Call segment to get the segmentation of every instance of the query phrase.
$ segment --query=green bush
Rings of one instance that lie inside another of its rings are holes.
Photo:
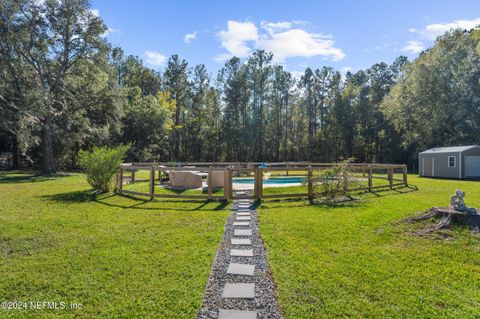
[[[114,148],[104,147],[94,147],[91,152],[80,150],[79,157],[79,163],[86,174],[87,182],[91,185],[94,190],[101,192],[109,192],[112,184],[115,173],[125,158],[130,146],[122,145]]]
[[[359,183],[349,170],[348,164],[350,160],[341,163],[337,166],[324,170],[313,176],[313,184],[315,193],[319,193],[328,202],[334,202],[343,197],[348,196],[349,190],[357,187]]]

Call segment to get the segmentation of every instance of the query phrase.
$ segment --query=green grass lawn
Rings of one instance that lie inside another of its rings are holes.
[[[408,225],[400,222],[403,218],[435,206],[445,206],[449,204],[449,196],[458,188],[466,191],[466,203],[480,208],[480,182],[425,179],[409,175],[410,183],[418,186],[419,190],[405,189],[362,195],[363,200],[338,206],[310,205],[305,201],[278,202],[265,200],[260,207],[261,229],[269,254],[269,259],[278,288],[279,301],[285,318],[480,318],[480,239],[467,230],[459,228],[446,232],[447,239],[437,235],[422,237],[414,235],[413,231],[422,225]]]
[[[93,199],[82,175],[48,178],[20,173],[0,173],[0,301],[59,301],[79,303],[84,307],[79,310],[0,310],[1,318],[194,318],[199,308],[205,286],[228,212],[228,207],[218,202],[186,201],[159,199],[152,201],[144,199],[106,194]],[[447,205],[451,194],[457,187],[467,192],[467,204],[480,207],[480,182],[421,179],[410,175],[410,183],[418,186],[419,190],[404,188],[398,190],[359,195],[363,199],[338,206],[309,205],[307,201],[264,201],[259,208],[262,234],[268,249],[270,262],[277,285],[280,305],[286,318],[480,318],[480,239],[468,231],[460,228],[445,232],[446,238],[439,236],[419,237],[412,233],[418,226],[399,222],[405,217],[434,206]],[[293,192],[298,190],[293,188],[282,191]]]
[[[212,263],[223,233],[223,227],[229,210],[224,204],[213,202],[161,200],[149,201],[107,194],[93,199],[83,176],[76,174],[66,177],[45,178],[21,173],[0,173],[0,301],[57,301],[80,303],[84,307],[80,310],[0,310],[0,318],[194,318],[199,308]]]

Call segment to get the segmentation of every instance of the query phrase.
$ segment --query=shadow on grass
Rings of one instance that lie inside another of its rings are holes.
[[[279,199],[265,200],[261,202],[257,201],[253,204],[255,208],[259,207],[262,209],[273,209],[286,206],[291,207],[300,207],[313,206],[321,208],[334,208],[357,207],[365,206],[368,199],[379,198],[384,197],[404,194],[418,191],[418,187],[414,185],[411,185],[407,187],[399,187],[391,189],[388,188],[384,189],[380,189],[370,192],[362,192],[356,193],[352,196],[349,196],[335,202],[323,201],[319,198],[311,201],[305,198]]]
[[[192,193],[192,190],[196,190],[197,189],[188,188],[184,188],[166,187],[162,187],[165,188],[167,190],[176,194],[187,194]],[[214,195],[222,193],[223,195],[223,188],[217,188],[212,190],[212,194]],[[201,191],[199,190],[194,194],[208,194],[208,189],[207,187],[203,187]]]
[[[63,174],[51,175],[42,175],[35,172],[31,172],[27,173],[19,171],[5,171],[0,173],[0,184],[4,184],[27,183],[32,183],[49,181],[53,180],[67,176],[67,175]]]
[[[88,202],[97,201],[95,194],[90,190],[86,190],[88,191],[76,191],[72,192],[55,194],[51,195],[45,195],[39,197],[43,198],[57,202],[69,203]],[[106,198],[113,196],[114,195],[111,195]]]
[[[375,191],[369,192],[364,192],[359,194],[365,197],[365,198],[369,198],[369,195],[371,195],[375,197],[375,198],[379,197],[383,197],[397,195],[409,193],[414,192],[419,190],[417,186],[413,185],[408,185],[410,186],[393,188],[391,189],[387,188],[379,189]]]
[[[213,202],[206,200],[153,200],[141,198],[131,195],[117,195],[110,193],[96,195],[90,190],[83,191],[78,191],[41,196],[39,197],[52,201],[64,203],[94,202],[111,207],[123,209],[152,210],[192,211],[217,211],[225,209],[229,203],[224,201],[218,203],[218,205],[213,208],[204,209],[204,207]],[[161,204],[164,203],[181,203],[200,204],[193,208],[177,207],[173,208],[157,206],[158,207],[145,207],[146,204],[152,205],[153,204]],[[136,201],[134,204],[116,204],[106,200],[113,197],[126,198]]]

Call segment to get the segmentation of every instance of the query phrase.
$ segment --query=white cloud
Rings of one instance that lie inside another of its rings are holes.
[[[420,53],[423,49],[423,44],[421,41],[417,41],[413,40],[411,41],[407,41],[407,45],[401,51],[408,52],[415,54]]]
[[[300,28],[296,25],[305,24],[303,21],[288,21],[274,22],[262,21],[260,25],[265,32],[260,33],[255,24],[251,22],[228,21],[227,30],[222,30],[217,34],[227,52],[219,55],[214,60],[220,62],[233,56],[244,57],[248,56],[251,52],[252,48],[268,50],[273,53],[276,62],[281,62],[290,57],[310,57],[319,56],[336,61],[343,59],[346,56],[342,50],[334,46],[333,36],[316,33],[310,33]],[[248,42],[253,42],[253,45]]]
[[[287,21],[278,22],[274,22],[262,21],[261,23],[261,27],[271,33],[278,31],[289,29],[292,27],[293,22]]]
[[[122,32],[118,29],[108,27],[106,31],[101,35],[104,37],[106,37],[111,34],[119,34]]]
[[[222,63],[228,60],[233,57],[233,55],[229,53],[222,53],[224,54],[220,54],[214,57],[214,61],[218,63]]]
[[[480,17],[475,19],[467,20],[466,19],[460,20],[456,20],[452,22],[446,23],[440,23],[430,24],[426,26],[422,30],[417,30],[413,28],[409,29],[410,32],[418,33],[430,40],[435,40],[439,36],[450,30],[455,29],[467,29],[467,30],[478,27],[480,24]]]
[[[120,34],[121,32],[119,29],[111,28],[109,26],[108,31],[109,33],[116,34]]]
[[[149,51],[147,51],[145,52],[146,60],[149,64],[156,65],[162,65],[166,60],[166,56],[162,54],[159,52]]]
[[[185,34],[184,37],[184,41],[185,43],[189,43],[196,38],[197,34],[196,30],[191,33]]]
[[[99,17],[100,15],[100,13],[98,9],[90,9],[90,11],[95,17]]]
[[[292,29],[281,32],[277,32],[270,35],[261,37],[257,43],[257,47],[272,52],[278,61],[282,61],[290,57],[306,57],[321,56],[336,61],[343,59],[345,55],[341,49],[334,47],[334,42],[331,37],[320,34],[310,33],[301,29]]]
[[[234,55],[240,57],[245,57],[250,54],[251,50],[247,44],[248,41],[256,41],[258,38],[258,32],[257,28],[254,23],[250,22],[240,22],[231,20],[227,22],[227,30],[223,30],[217,33],[217,35],[220,39],[223,47],[227,50],[228,54],[224,54],[217,56],[217,61],[221,58],[227,58]]]

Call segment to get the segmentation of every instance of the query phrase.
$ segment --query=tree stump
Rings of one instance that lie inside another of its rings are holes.
[[[453,224],[464,226],[467,226],[471,228],[480,228],[480,212],[476,210],[475,213],[469,213],[461,212],[456,210],[451,207],[433,207],[426,212],[418,216],[411,217],[404,220],[404,222],[411,223],[423,220],[428,220],[433,218],[440,219],[435,225],[427,227],[417,232],[421,235],[428,234],[440,230],[449,228]]]

